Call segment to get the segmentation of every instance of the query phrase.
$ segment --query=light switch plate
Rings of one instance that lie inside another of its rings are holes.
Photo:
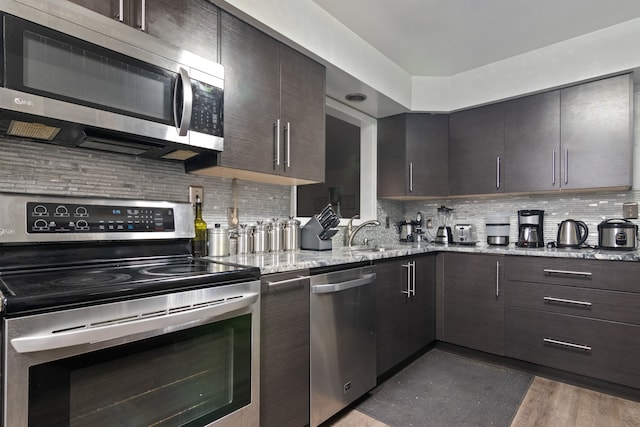
[[[626,219],[637,219],[638,217],[638,203],[634,202],[627,202],[623,203],[623,218]]]
[[[189,202],[193,205],[195,205],[196,200],[196,196],[199,196],[201,202],[204,202],[204,190],[202,186],[189,186]]]

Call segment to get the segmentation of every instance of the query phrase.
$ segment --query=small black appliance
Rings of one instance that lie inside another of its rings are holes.
[[[519,237],[516,246],[521,247],[536,248],[544,246],[543,220],[544,216],[544,210],[518,210],[518,235]]]

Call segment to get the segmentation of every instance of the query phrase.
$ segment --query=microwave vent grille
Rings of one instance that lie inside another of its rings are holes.
[[[9,126],[7,133],[8,135],[31,138],[41,140],[52,141],[58,134],[62,130],[59,128],[38,123],[34,123],[14,120],[12,120]]]

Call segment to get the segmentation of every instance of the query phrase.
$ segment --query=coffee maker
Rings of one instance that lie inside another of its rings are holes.
[[[519,238],[515,246],[522,247],[536,248],[545,246],[544,245],[543,222],[544,210],[518,210],[518,234]]]

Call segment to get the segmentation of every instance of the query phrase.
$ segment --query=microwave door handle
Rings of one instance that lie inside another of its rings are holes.
[[[193,94],[190,77],[187,70],[182,67],[181,66],[175,82],[173,106],[174,112],[174,120],[179,136],[186,136],[191,123],[191,119],[193,100]],[[182,88],[181,94],[182,102],[181,109],[182,113],[180,117],[178,117],[179,113],[178,105],[179,93],[180,88]]]

